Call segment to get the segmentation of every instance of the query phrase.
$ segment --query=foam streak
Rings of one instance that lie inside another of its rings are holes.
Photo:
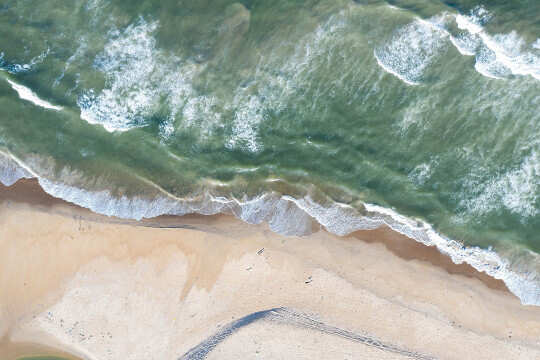
[[[7,81],[18,94],[18,96],[22,99],[30,102],[37,106],[48,109],[59,111],[63,109],[62,107],[54,105],[46,101],[41,99],[32,91],[28,88],[22,85],[16,83],[6,78]]]

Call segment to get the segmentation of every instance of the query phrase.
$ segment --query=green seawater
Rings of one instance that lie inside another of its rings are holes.
[[[96,192],[108,191],[111,197],[185,199],[209,192],[216,197],[245,201],[270,192],[298,199],[308,197],[328,208],[333,203],[346,204],[367,216],[363,203],[374,204],[432,225],[439,234],[465,245],[495,250],[529,281],[536,283],[540,245],[540,1],[414,0],[403,1],[353,0],[223,0],[71,1],[1,0],[0,9],[0,148],[46,180]],[[33,91],[34,102],[25,100],[7,80]],[[539,287],[519,295],[540,303]],[[56,110],[36,105],[36,98],[63,109]],[[90,199],[76,196],[74,201],[89,207]]]

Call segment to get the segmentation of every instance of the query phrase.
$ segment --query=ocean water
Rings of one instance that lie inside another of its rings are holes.
[[[230,213],[250,223],[268,222],[275,232],[302,236],[323,227],[338,235],[386,225],[425,244],[434,245],[458,263],[465,262],[505,282],[524,304],[540,305],[540,79],[540,1],[416,0],[393,1],[353,0],[160,0],[132,1],[108,0],[0,0],[0,180],[8,186],[23,177],[37,177],[46,192],[104,214],[137,219],[165,214]]]

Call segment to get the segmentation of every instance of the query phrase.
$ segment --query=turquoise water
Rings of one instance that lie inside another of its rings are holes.
[[[505,281],[524,303],[539,304],[540,196],[540,1],[329,1],[192,1],[18,1],[0,1],[0,140],[2,181],[8,185],[20,177],[38,176],[45,191],[108,215],[138,218],[163,214],[230,212],[249,222],[268,221],[275,232],[304,235],[320,224],[337,235],[385,224],[422,242],[438,246],[441,251]]]

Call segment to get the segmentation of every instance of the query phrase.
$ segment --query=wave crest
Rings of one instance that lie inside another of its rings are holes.
[[[532,76],[535,80],[540,80],[540,54],[539,50],[540,38],[530,45],[515,31],[505,34],[490,35],[483,27],[493,16],[484,8],[480,6],[471,10],[469,14],[452,14],[445,12],[428,19],[417,18],[412,22],[398,29],[388,43],[382,45],[374,51],[374,55],[379,65],[386,71],[397,77],[408,85],[418,85],[429,67],[443,52],[448,42],[452,44],[462,55],[475,57],[475,70],[483,76],[496,79],[504,79],[513,76]]]

